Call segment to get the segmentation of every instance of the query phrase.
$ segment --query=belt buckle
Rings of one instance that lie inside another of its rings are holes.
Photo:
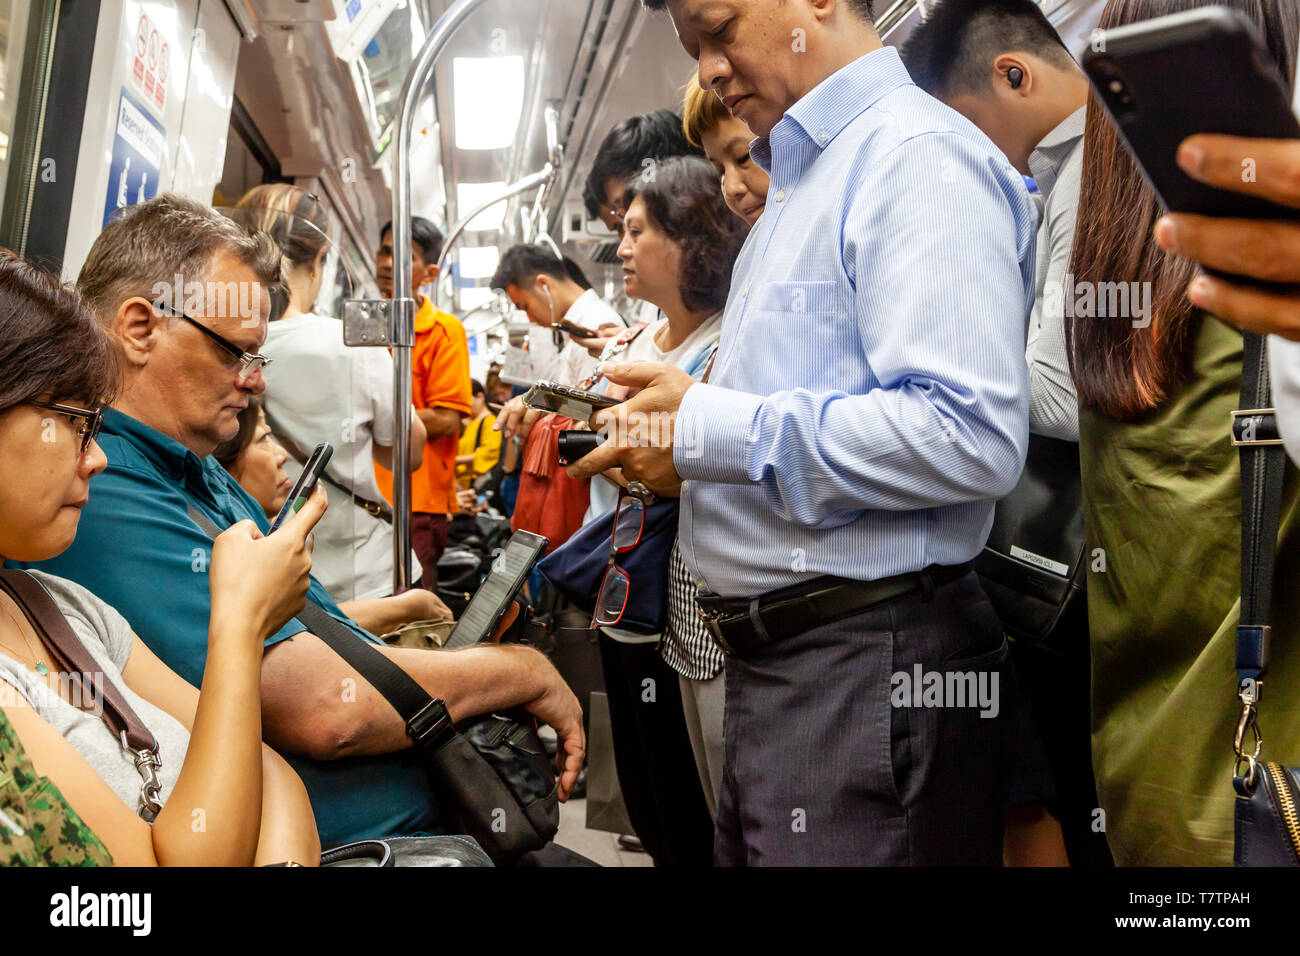
[[[696,607],[697,613],[711,633],[720,648],[724,654],[734,654],[734,650],[725,639],[719,621],[721,612],[707,612],[697,604]]]

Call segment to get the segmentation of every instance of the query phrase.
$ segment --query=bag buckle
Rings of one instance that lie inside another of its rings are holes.
[[[142,779],[139,816],[147,822],[152,823],[163,807],[160,797],[161,782],[156,771],[163,765],[156,746],[152,749],[133,749],[128,743],[125,729],[121,735],[123,747],[132,756],[135,767]]]
[[[416,746],[431,751],[436,751],[454,736],[456,731],[449,714],[442,699],[433,698],[406,722],[406,732]]]
[[[1237,409],[1230,412],[1230,434],[1233,446],[1270,446],[1284,444],[1281,436],[1273,438],[1255,438],[1256,431],[1267,425],[1268,434],[1276,434],[1276,413],[1274,408]],[[1267,417],[1267,422],[1263,421]]]

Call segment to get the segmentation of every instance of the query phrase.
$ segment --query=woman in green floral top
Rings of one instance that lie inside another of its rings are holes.
[[[0,710],[0,866],[112,866],[112,858],[105,847],[83,822],[49,778],[38,776],[4,714]]]

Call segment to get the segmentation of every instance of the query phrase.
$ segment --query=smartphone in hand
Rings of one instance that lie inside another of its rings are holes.
[[[1245,194],[1228,191],[1193,180],[1176,163],[1177,148],[1189,136],[1203,133],[1265,139],[1300,139],[1300,124],[1292,111],[1287,86],[1253,23],[1239,12],[1221,7],[1206,7],[1096,32],[1082,63],[1101,103],[1159,200],[1169,211],[1241,219],[1296,219],[1300,211]],[[1249,182],[1250,168],[1243,168],[1243,182]]]
[[[596,411],[614,406],[621,403],[597,393],[561,385],[553,382],[541,381],[532,386],[521,398],[522,402],[526,407],[554,413],[582,421],[588,420]]]
[[[274,532],[293,514],[297,513],[311,496],[333,453],[333,446],[329,443],[320,443],[316,447],[306,463],[302,472],[290,491],[288,497],[270,527],[270,533]]]

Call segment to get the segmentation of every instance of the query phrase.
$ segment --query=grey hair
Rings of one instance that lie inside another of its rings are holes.
[[[161,284],[205,281],[212,258],[223,251],[251,270],[268,289],[280,283],[281,253],[274,241],[265,234],[251,234],[241,226],[202,203],[180,195],[166,193],[146,202],[125,208],[99,233],[78,276],[77,288],[85,303],[94,311],[102,324],[111,325],[121,302],[134,295],[155,299],[154,289]],[[178,300],[183,291],[176,289]]]

